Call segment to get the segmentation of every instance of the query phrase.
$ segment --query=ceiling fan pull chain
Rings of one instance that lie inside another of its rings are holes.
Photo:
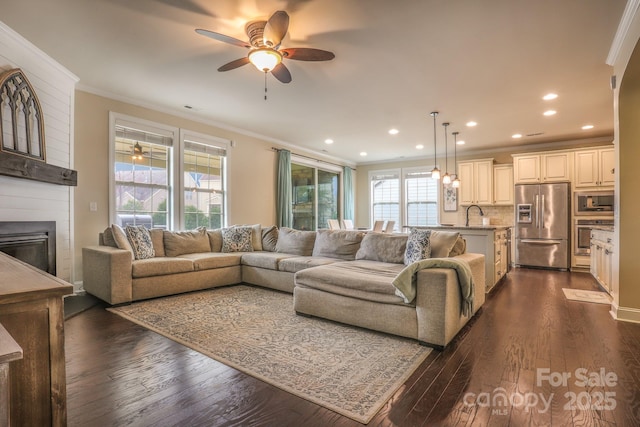
[[[265,71],[264,74],[264,82],[265,92],[264,99],[266,102],[267,98],[267,71]]]

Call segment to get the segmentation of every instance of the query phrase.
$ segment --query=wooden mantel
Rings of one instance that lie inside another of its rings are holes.
[[[49,164],[42,161],[11,153],[4,152],[0,152],[0,175],[39,181],[58,185],[77,186],[77,171]]]

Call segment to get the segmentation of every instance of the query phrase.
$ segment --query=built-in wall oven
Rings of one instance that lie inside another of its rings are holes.
[[[574,230],[575,234],[574,243],[574,254],[580,256],[590,256],[590,248],[591,230],[596,226],[605,226],[609,227],[614,225],[614,220],[612,219],[576,219]]]

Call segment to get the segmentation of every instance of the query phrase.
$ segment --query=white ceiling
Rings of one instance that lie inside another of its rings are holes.
[[[467,144],[459,147],[459,154],[544,142],[576,140],[613,135],[613,99],[609,84],[612,68],[604,63],[626,3],[622,0],[219,0],[1,0],[0,19],[81,78],[80,87],[103,94],[189,115],[194,118],[238,129],[356,163],[433,156],[433,123],[429,113],[438,109],[438,155],[444,150],[443,121],[450,121],[449,131],[458,131]],[[277,10],[286,10],[291,18],[289,32],[281,47],[313,47],[335,52],[335,60],[319,63],[285,60],[294,80],[285,85],[268,75],[268,100],[264,101],[264,76],[251,65],[220,74],[216,68],[247,53],[245,49],[200,36],[193,29],[202,28],[245,40],[244,23],[259,16],[267,17]],[[542,95],[555,91],[559,96],[555,101],[542,101]],[[512,133],[541,135],[512,140]],[[541,114],[548,109],[558,110],[555,116],[545,117]],[[386,132],[394,126],[401,132],[393,137]],[[479,123],[474,129],[464,126],[471,119]],[[594,125],[593,131],[580,130],[585,123]],[[331,146],[323,143],[328,137],[336,141]],[[453,139],[449,136],[449,150],[453,150]],[[417,151],[417,143],[426,147]]]

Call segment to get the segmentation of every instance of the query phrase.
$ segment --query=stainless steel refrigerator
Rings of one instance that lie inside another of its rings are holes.
[[[563,182],[561,183],[535,184],[519,184],[515,186],[515,202],[516,216],[515,223],[516,256],[515,265],[520,266],[540,267],[567,270],[570,265],[570,183]]]

